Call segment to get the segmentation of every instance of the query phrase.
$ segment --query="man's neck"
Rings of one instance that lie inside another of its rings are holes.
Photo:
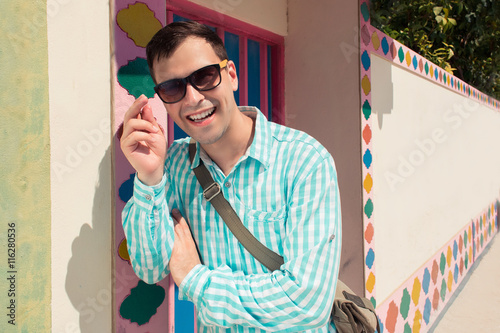
[[[204,150],[223,172],[227,176],[231,171],[239,160],[246,152],[253,140],[255,128],[255,120],[249,117],[240,112],[238,112],[235,118],[235,123],[228,128],[223,138],[215,143],[208,145],[202,145]]]

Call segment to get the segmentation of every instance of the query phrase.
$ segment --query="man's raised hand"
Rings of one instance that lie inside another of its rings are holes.
[[[132,105],[126,113],[124,118],[123,127],[123,133],[120,142],[121,148],[125,156],[137,172],[138,177],[144,184],[152,186],[158,184],[162,179],[166,152],[166,141],[163,130],[159,125],[153,115],[152,109],[146,96],[141,95]]]

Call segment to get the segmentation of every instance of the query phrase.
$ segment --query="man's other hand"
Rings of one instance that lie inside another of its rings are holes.
[[[196,265],[201,263],[195,243],[193,239],[188,225],[178,210],[174,209],[172,212],[172,216],[174,220],[174,227],[175,233],[174,244],[170,260],[169,266],[171,274],[177,286],[180,286],[181,283],[186,276]]]

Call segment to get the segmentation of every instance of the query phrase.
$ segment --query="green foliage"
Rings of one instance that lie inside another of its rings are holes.
[[[453,0],[432,1],[418,0],[371,0],[371,21],[372,25],[419,53],[442,68],[482,91],[500,100],[500,2],[496,0],[467,0],[463,1]]]

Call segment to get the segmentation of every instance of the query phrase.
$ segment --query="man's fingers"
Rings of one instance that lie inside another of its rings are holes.
[[[179,210],[173,208],[172,212],[172,216],[174,220],[174,227],[176,232],[185,237],[189,236],[191,239],[191,232],[189,227],[187,224],[186,220],[182,216]]]
[[[177,221],[178,224],[182,218],[183,218],[179,210],[177,209],[173,209],[171,213],[172,217]]]
[[[156,121],[154,117],[151,105],[148,104],[143,107],[141,114],[142,119],[143,119],[154,124],[156,124]]]
[[[140,131],[134,131],[134,132],[127,136],[122,138],[121,142],[120,142],[122,149],[128,147],[137,147],[138,144],[142,144],[144,147],[145,143],[148,147],[151,147],[156,144],[158,140],[149,133]]]
[[[125,123],[124,122],[124,127],[123,131],[122,138],[126,138],[127,137],[132,133],[138,131],[153,133],[157,133],[160,129],[152,123],[141,119],[130,119],[130,120]]]
[[[125,114],[124,119],[124,123],[128,122],[128,120],[135,118],[140,114],[142,109],[146,106],[148,102],[148,98],[146,96],[142,95],[138,98],[137,98]]]

